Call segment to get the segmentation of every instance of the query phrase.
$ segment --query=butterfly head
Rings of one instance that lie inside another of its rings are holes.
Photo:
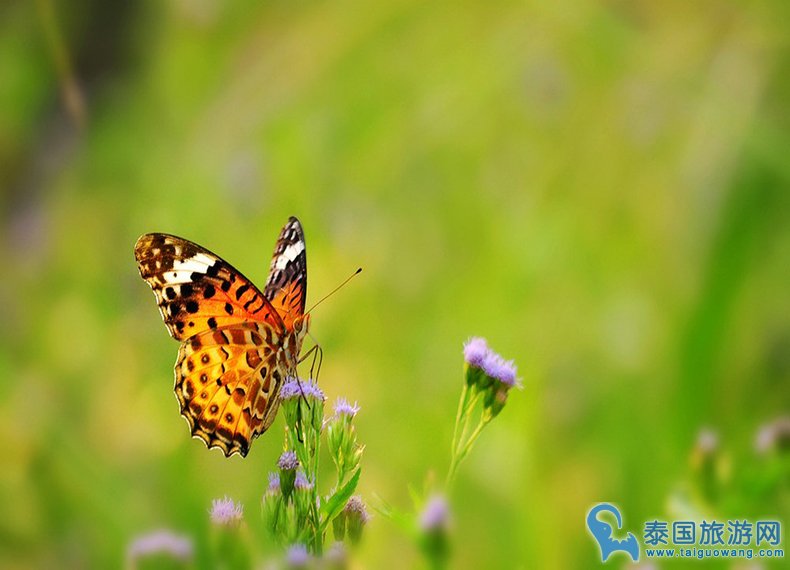
[[[304,339],[308,331],[309,323],[309,314],[297,316],[293,321],[292,329],[284,338],[287,357],[291,361],[291,365],[295,367],[298,363],[298,359]]]
[[[310,314],[305,314],[295,318],[293,324],[293,329],[299,338],[303,338],[308,331],[310,319]]]

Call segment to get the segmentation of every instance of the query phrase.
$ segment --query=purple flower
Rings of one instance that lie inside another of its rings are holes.
[[[281,502],[283,498],[282,487],[280,480],[280,474],[277,472],[270,472],[268,475],[268,486],[262,496],[261,505],[262,512],[265,520],[274,521],[278,515]]]
[[[292,471],[296,469],[299,465],[299,461],[295,452],[290,450],[282,453],[277,463],[278,468],[284,471]]]
[[[434,531],[443,530],[447,528],[449,521],[449,506],[445,498],[439,495],[435,495],[429,499],[420,515],[419,523],[422,530],[427,532]]]
[[[464,345],[464,356],[465,360],[470,366],[481,367],[490,350],[485,339],[478,337],[471,337]]]
[[[347,564],[347,554],[344,542],[336,541],[330,547],[327,551],[324,557],[326,561],[330,563],[335,567],[344,568]]]
[[[513,361],[507,361],[501,356],[489,348],[486,340],[480,337],[471,337],[464,345],[464,356],[465,360],[470,367],[481,369],[487,376],[503,384],[508,388],[515,386],[520,386],[517,376],[517,369]]]
[[[345,513],[349,516],[356,516],[362,524],[366,524],[370,520],[370,516],[361,497],[358,495],[353,495],[348,500],[344,508]]]
[[[318,386],[312,379],[302,380],[292,377],[288,377],[280,391],[280,398],[283,400],[297,399],[303,396],[306,398],[312,398],[323,402],[325,398],[324,394]]]
[[[696,444],[698,450],[704,455],[710,455],[716,452],[719,446],[719,438],[717,432],[710,428],[704,428],[698,433]]]
[[[518,384],[517,377],[517,369],[513,361],[505,361],[499,354],[490,351],[484,360],[481,367],[486,375],[510,387],[512,387]]]
[[[294,544],[286,551],[286,564],[291,568],[307,568],[310,563],[311,558],[305,546],[301,544]]]
[[[308,480],[305,474],[302,470],[296,472],[296,477],[294,483],[294,488],[298,490],[310,490],[313,488],[313,484]]]
[[[243,507],[240,502],[237,504],[231,499],[226,496],[222,499],[213,499],[210,513],[212,522],[218,525],[229,525],[239,523],[243,516]]]
[[[337,417],[344,416],[349,418],[353,418],[358,413],[360,409],[356,402],[352,405],[344,398],[338,398],[335,404],[334,408],[334,412]]]
[[[773,450],[784,448],[790,443],[790,416],[783,416],[776,419],[769,423],[763,425],[758,432],[755,441],[755,448],[758,453],[762,454],[766,454]]]
[[[343,515],[345,519],[346,532],[351,544],[357,544],[361,537],[363,529],[370,519],[370,516],[367,511],[365,505],[360,496],[354,494],[347,502],[343,510]]]
[[[279,473],[275,472],[270,472],[268,475],[268,485],[267,492],[280,492],[280,478]]]
[[[159,554],[165,554],[177,560],[184,561],[188,561],[192,559],[193,553],[193,545],[190,539],[184,536],[178,535],[168,530],[160,530],[139,536],[128,546],[128,557],[132,560],[136,560],[150,555]]]
[[[289,450],[283,452],[278,460],[277,465],[280,471],[279,474],[280,489],[283,496],[287,499],[291,496],[294,486],[296,471],[300,464],[295,451]]]

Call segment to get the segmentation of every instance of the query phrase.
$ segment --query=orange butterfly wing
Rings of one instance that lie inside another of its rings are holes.
[[[140,236],[135,246],[135,255],[141,276],[153,290],[163,319],[171,335],[178,340],[183,340],[206,330],[213,330],[220,326],[249,321],[267,322],[281,330],[285,325],[276,310],[262,293],[242,274],[218,256],[188,240],[167,234],[153,233]]]
[[[249,322],[201,332],[182,343],[175,368],[176,376],[175,392],[193,436],[202,439],[209,448],[218,447],[227,456],[238,453],[245,457],[253,439],[265,431],[275,419],[279,403],[279,393],[288,364],[284,351],[280,349],[282,339],[268,324]]]
[[[294,330],[294,321],[304,315],[307,285],[306,254],[304,236],[302,226],[297,218],[291,217],[282,229],[277,241],[271,262],[269,275],[264,290],[264,294],[282,319],[288,330]]]

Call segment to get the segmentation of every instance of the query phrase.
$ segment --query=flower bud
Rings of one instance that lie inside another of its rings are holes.
[[[343,543],[339,541],[333,543],[326,553],[324,559],[326,566],[329,570],[345,570],[348,566],[348,555],[345,547]]]
[[[322,428],[325,396],[313,380],[300,380],[296,378],[289,378],[281,388],[280,395],[285,416],[287,427],[293,435],[292,437],[303,438],[308,442],[316,442]],[[314,444],[310,445],[309,453],[315,453]],[[306,461],[306,456],[301,458]]]
[[[296,475],[294,486],[294,502],[296,510],[297,524],[302,527],[310,512],[312,501],[312,491],[314,487],[313,483],[307,479],[304,472],[300,469]]]
[[[344,540],[346,531],[346,517],[345,512],[340,511],[342,512],[332,520],[333,531],[333,535],[336,541],[341,542]]]
[[[496,417],[501,411],[506,403],[509,387],[501,383],[497,383],[493,389],[489,393],[491,394],[490,403],[488,399],[485,405],[492,417]]]
[[[765,456],[775,452],[780,453],[790,449],[790,416],[783,416],[761,426],[755,439],[755,449],[758,454]]]
[[[136,537],[128,548],[127,557],[131,567],[138,567],[137,563],[149,557],[167,557],[176,562],[189,564],[193,561],[194,547],[191,540],[185,536],[178,535],[168,530],[160,530]]]
[[[478,337],[472,337],[464,344],[465,374],[467,385],[473,389],[473,394],[483,394],[483,408],[489,419],[497,416],[503,408],[506,402],[509,389],[520,384],[516,377],[517,371],[513,361],[505,361],[501,356],[490,349],[485,339]]]
[[[277,531],[281,526],[281,522],[283,503],[283,498],[279,473],[273,472],[269,474],[269,484],[262,498],[262,511],[264,522],[273,537],[277,538]]]
[[[464,345],[465,373],[466,382],[469,387],[473,387],[485,380],[481,368],[484,360],[490,351],[484,338],[477,337],[471,337]]]
[[[429,499],[419,517],[420,544],[426,556],[432,563],[432,567],[445,567],[449,556],[449,537],[450,515],[447,500],[442,496],[436,495]]]
[[[354,471],[360,462],[364,447],[358,444],[356,431],[352,421],[360,409],[355,403],[352,407],[345,399],[340,398],[334,406],[334,415],[327,424],[327,444],[331,455],[338,471],[339,482],[342,482],[346,475]]]
[[[210,511],[211,520],[215,525],[233,527],[238,526],[243,518],[243,507],[242,503],[236,504],[231,498],[225,497],[222,499],[214,499],[212,502],[212,507]]]
[[[301,393],[298,382],[295,378],[288,377],[280,390],[280,397],[281,407],[287,428],[294,429],[298,421],[299,413],[299,405]]]
[[[295,451],[285,450],[278,461],[280,488],[283,496],[286,500],[289,499],[294,488],[294,484],[296,476],[296,471],[299,464]]]
[[[286,553],[285,561],[286,563],[286,567],[290,570],[298,570],[310,568],[312,558],[303,544],[295,544],[290,547]]]
[[[718,500],[725,484],[729,468],[727,455],[722,452],[718,433],[710,428],[702,428],[698,434],[696,442],[691,453],[690,460],[692,471],[692,478],[696,491],[700,493],[705,500],[712,503]]]
[[[316,433],[320,433],[323,427],[324,415],[324,402],[325,398],[321,392],[321,398],[313,397],[308,411],[310,414],[312,428]]]
[[[346,529],[349,539],[353,545],[358,543],[361,537],[362,531],[369,520],[370,516],[367,512],[365,505],[360,496],[356,495],[350,497],[343,511],[346,521]]]
[[[236,504],[233,500],[226,497],[222,499],[214,499],[210,513],[212,522],[215,526],[212,535],[212,550],[215,556],[222,557],[229,567],[245,567],[249,565],[250,559],[249,545],[245,539],[245,534],[240,528],[243,518],[243,507],[240,503]]]

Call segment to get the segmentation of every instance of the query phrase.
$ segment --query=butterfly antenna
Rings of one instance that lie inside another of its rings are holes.
[[[334,289],[329,293],[327,294],[312,306],[309,310],[305,312],[305,315],[310,313],[314,309],[324,301],[331,296],[348,283],[351,279],[357,275],[363,270],[360,266],[354,273],[347,278]]]

